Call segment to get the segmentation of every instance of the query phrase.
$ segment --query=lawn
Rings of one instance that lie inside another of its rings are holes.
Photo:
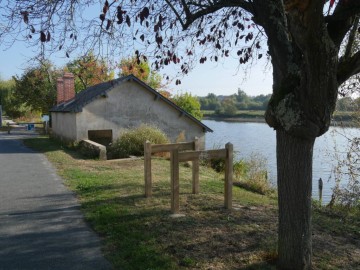
[[[56,142],[43,137],[24,141],[27,145],[44,153],[57,169],[58,174],[64,178],[67,186],[76,192],[81,203],[83,212],[90,225],[103,239],[103,252],[116,269],[237,269],[275,269],[277,228],[277,211],[275,198],[252,193],[237,187],[233,187],[233,210],[224,210],[223,183],[224,176],[206,167],[200,168],[200,194],[196,195],[191,194],[191,167],[184,163],[180,169],[180,210],[184,217],[174,218],[170,216],[170,164],[168,160],[156,158],[153,162],[153,198],[144,198],[143,160],[121,161],[84,160],[77,152],[63,147]],[[344,216],[327,211],[321,207],[314,210],[314,269],[355,269],[360,263],[360,224],[358,214]]]

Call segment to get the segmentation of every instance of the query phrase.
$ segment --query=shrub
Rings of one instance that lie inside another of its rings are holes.
[[[333,190],[332,198],[329,204],[330,208],[337,204],[345,207],[349,209],[353,207],[360,209],[360,183],[359,179],[360,165],[360,137],[355,137],[351,139],[344,134],[342,135],[348,140],[348,144],[345,158],[340,158],[337,154],[335,157],[338,163],[334,171],[336,184]],[[344,185],[340,183],[345,182]]]
[[[144,142],[147,140],[154,144],[161,144],[170,142],[165,134],[161,130],[156,127],[148,125],[143,124],[136,128],[123,131],[118,139],[108,148],[110,158],[125,158],[131,156],[140,156],[144,155]]]
[[[235,184],[251,191],[261,194],[267,194],[273,191],[271,184],[268,179],[267,175],[266,164],[266,159],[260,155],[252,154],[248,160],[241,160],[234,163],[234,177],[237,181]]]
[[[244,178],[247,174],[249,170],[249,166],[247,162],[244,160],[240,160],[235,162],[234,161],[233,168],[234,179],[240,180]]]
[[[215,170],[217,172],[224,172],[225,170],[225,159],[221,158],[216,158],[218,159],[211,159],[208,164],[209,164],[211,168]]]
[[[234,161],[233,166],[233,172],[234,184],[250,191],[258,193],[263,195],[268,194],[273,192],[274,190],[267,176],[266,162],[265,158],[258,154],[252,154],[249,159],[244,160]],[[216,158],[218,159],[203,160],[202,165],[210,167],[216,171],[221,173],[225,171],[225,159],[221,158]]]

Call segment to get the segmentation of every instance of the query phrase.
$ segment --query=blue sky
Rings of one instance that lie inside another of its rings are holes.
[[[229,58],[223,64],[207,63],[201,65],[199,64],[187,75],[180,78],[182,83],[177,86],[173,83],[169,85],[170,91],[173,94],[184,92],[189,92],[194,95],[200,96],[204,96],[210,93],[214,93],[218,95],[229,95],[237,92],[239,87],[249,95],[253,96],[261,94],[270,94],[272,91],[272,73],[271,64],[265,62],[264,58],[250,69],[243,70],[242,68],[238,69],[238,60]],[[5,50],[4,44],[0,44],[0,79],[8,79],[15,75],[21,75],[26,67],[31,66],[30,58],[34,55],[33,48],[27,48],[26,43],[20,41],[13,44],[12,47]],[[92,5],[84,6],[85,14],[84,18],[97,18],[102,9],[102,3],[98,3]],[[73,58],[68,59],[64,55],[64,51],[53,56],[51,60],[56,66],[62,66]],[[175,75],[175,72],[168,67],[165,71],[166,74]],[[324,9],[326,11],[329,9],[327,4]],[[76,55],[71,55],[71,57],[76,57]]]
[[[200,96],[204,96],[209,93],[213,93],[217,95],[226,95],[235,94],[239,87],[249,95],[253,96],[261,94],[268,94],[272,92],[272,75],[271,64],[266,65],[265,57],[250,69],[243,70],[243,67],[238,67],[238,59],[228,57],[224,63],[219,63],[207,62],[204,64],[197,64],[195,68],[186,75],[179,78],[182,83],[177,86],[173,83],[168,86],[171,93],[175,94],[183,92],[189,92],[194,95]],[[0,44],[0,57],[1,61],[0,68],[0,79],[9,79],[14,75],[22,76],[21,75],[25,69],[33,64],[28,60],[36,54],[36,48],[28,47],[25,41],[16,41],[9,49],[5,44]],[[58,68],[77,57],[73,52],[70,56],[70,58],[66,58],[63,51],[54,54],[50,59]],[[86,17],[98,17],[99,12],[102,10],[102,6],[96,5],[87,8]],[[176,75],[173,66],[169,66],[165,69],[160,71],[160,74],[164,73],[173,77]]]
[[[210,93],[214,93],[218,95],[229,95],[237,92],[238,87],[242,89],[249,95],[267,94],[271,93],[272,81],[272,73],[271,68],[266,67],[265,62],[259,62],[250,69],[243,70],[241,66],[238,71],[237,61],[228,58],[223,64],[207,63],[197,65],[194,70],[180,78],[181,85],[170,84],[169,87],[172,94],[184,92],[189,92],[194,95],[200,96],[204,96]],[[3,45],[0,48],[0,57],[1,61],[0,70],[0,75],[1,79],[9,79],[14,75],[21,76],[25,68],[31,66],[30,58],[35,55],[34,48],[27,48],[25,42],[16,42],[11,48],[5,49]],[[54,55],[51,59],[56,66],[62,66],[71,59],[65,57],[62,52]],[[164,70],[164,73],[176,76],[171,67]]]
[[[270,94],[272,91],[272,70],[267,67],[264,62],[260,62],[251,68],[244,70],[241,66],[239,70],[237,59],[232,61],[229,57],[223,64],[217,64],[210,62],[203,64],[198,64],[193,71],[189,72],[189,74],[181,78],[181,85],[172,87],[173,91],[186,92],[186,91],[199,96],[204,96],[208,93],[214,93],[218,95],[228,95],[236,93],[239,87],[249,95],[253,96],[261,94]]]

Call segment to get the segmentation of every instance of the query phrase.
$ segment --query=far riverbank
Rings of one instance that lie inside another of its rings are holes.
[[[204,116],[203,119],[204,120],[224,121],[227,122],[250,122],[261,123],[265,123],[265,121],[264,117],[260,118],[256,117],[249,118],[251,117],[234,117],[218,116],[212,115],[214,116]]]
[[[218,121],[233,122],[244,123],[248,122],[253,123],[265,123],[264,114],[265,116],[265,111],[252,111],[238,111],[235,115],[231,116],[227,115],[218,115],[213,111],[203,111],[203,120],[211,120]],[[336,112],[333,116],[331,126],[355,127],[359,127],[359,123],[354,120],[354,112]]]

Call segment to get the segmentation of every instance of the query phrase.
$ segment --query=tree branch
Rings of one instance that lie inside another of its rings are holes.
[[[350,57],[353,50],[354,43],[358,29],[359,22],[360,16],[356,16],[355,20],[349,35],[348,41],[346,45],[346,49],[343,57],[345,58],[343,59],[347,59]]]
[[[183,8],[185,18],[182,18],[180,13],[176,9],[174,5],[169,1],[171,0],[166,0],[166,2],[179,20],[184,30],[188,29],[193,23],[193,22],[202,17],[215,12],[223,8],[234,7],[238,7],[242,8],[248,12],[252,13],[253,11],[251,3],[244,0],[221,0],[210,2],[212,1],[207,1],[209,5],[201,5],[200,9],[192,13],[190,7],[193,6],[200,7],[200,5],[196,3],[190,2],[184,1],[186,0],[181,0],[181,4]]]
[[[360,14],[360,0],[340,0],[334,11],[332,15],[325,17],[325,20],[328,24],[328,32],[334,43],[339,48],[345,36],[350,29],[353,24],[356,15]]]
[[[358,74],[356,73],[360,73],[360,51],[359,51],[351,57],[347,59],[340,59],[338,67],[337,78],[338,84],[340,85],[352,76]]]
[[[182,26],[183,28],[184,30],[185,28],[185,24],[181,16],[178,12],[175,7],[169,0],[165,0],[165,1],[174,13],[177,18]]]

